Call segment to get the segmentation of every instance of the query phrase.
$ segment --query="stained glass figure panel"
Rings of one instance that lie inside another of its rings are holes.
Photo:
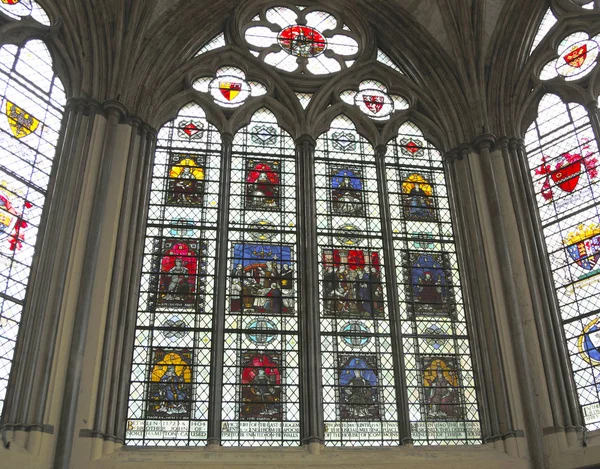
[[[181,109],[177,117],[159,131],[151,186],[135,337],[126,440],[127,445],[152,446],[197,446],[206,444],[209,388],[211,337],[213,309],[216,230],[218,202],[221,141],[217,130],[206,121],[204,111],[195,103]]]
[[[388,144],[386,168],[401,314],[401,328],[412,437],[416,445],[449,445],[482,443],[473,370],[463,303],[447,193],[441,155],[424,137],[421,131],[412,123],[405,123],[400,127],[397,138]]]
[[[396,404],[392,349],[386,291],[386,274],[382,240],[377,177],[373,147],[356,132],[353,122],[341,115],[332,122],[331,129],[317,140],[315,163],[320,286],[322,372],[326,444],[337,446],[375,446],[399,444],[398,418]]]
[[[0,120],[0,415],[3,408],[23,307],[26,300],[27,286],[52,166],[66,98],[62,83],[52,70],[52,62],[49,51],[42,41],[32,39],[21,48],[8,44],[0,48],[0,108],[2,116]]]
[[[265,109],[255,112],[250,124],[235,135],[233,143],[229,221],[229,273],[228,278],[225,335],[225,354],[221,437],[224,446],[291,446],[300,444],[300,415],[297,289],[296,200],[296,175],[295,148],[291,137],[280,128],[274,115]]]
[[[575,382],[586,427],[591,430],[600,428],[600,373],[596,354],[600,283],[600,277],[597,262],[600,258],[600,191],[598,187],[598,148],[587,112],[581,105],[571,103],[565,104],[557,95],[547,95],[540,101],[538,117],[526,134],[526,146],[529,165],[558,300]]]

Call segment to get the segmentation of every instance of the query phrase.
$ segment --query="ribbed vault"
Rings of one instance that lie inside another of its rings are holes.
[[[401,66],[429,109],[418,110],[430,117],[444,136],[442,144],[447,149],[471,140],[483,132],[505,135],[517,135],[512,122],[517,120],[530,88],[523,86],[523,76],[533,35],[548,5],[546,0],[470,0],[458,2],[454,0],[392,0],[388,2],[356,0],[329,0],[326,6],[356,17],[371,27],[379,47]],[[101,101],[112,99],[122,102],[129,111],[156,126],[166,119],[157,113],[173,95],[184,90],[186,77],[192,69],[193,57],[198,49],[226,27],[228,18],[246,1],[238,0],[186,1],[146,0],[47,0],[41,2],[54,18],[62,18],[48,42],[62,70],[68,88],[75,97],[88,97]]]

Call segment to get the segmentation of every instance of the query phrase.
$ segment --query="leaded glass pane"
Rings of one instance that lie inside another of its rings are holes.
[[[532,53],[546,36],[552,27],[557,23],[557,19],[550,8],[548,8],[541,22],[538,30],[535,37],[532,46],[531,51]]]
[[[300,441],[300,416],[297,284],[296,203],[296,167],[294,142],[288,134],[280,128],[275,117],[268,110],[261,110],[254,114],[250,124],[235,134],[232,151],[231,192],[229,218],[229,247],[225,337],[225,354],[223,374],[222,441],[225,446],[285,446],[298,445]]]
[[[198,446],[206,444],[209,385],[209,374],[213,309],[216,230],[218,202],[221,141],[218,132],[206,119],[203,111],[196,103],[183,107],[177,117],[159,131],[151,187],[134,347],[126,441],[130,445]]]
[[[599,314],[600,272],[597,263],[600,258],[600,191],[598,187],[598,149],[588,115],[583,106],[571,103],[565,104],[557,95],[546,95],[540,102],[538,119],[533,123],[526,135],[526,145],[529,165],[558,300],[575,382],[586,426],[590,431],[600,428],[600,340]]]
[[[22,48],[12,45],[6,45],[0,48],[0,89],[2,118],[0,118],[0,415],[2,410],[18,332],[37,236],[63,113],[63,107],[66,101],[63,85],[53,71],[49,52],[43,41],[31,40]]]
[[[411,123],[405,123],[400,127],[397,138],[389,143],[386,161],[386,171],[393,232],[398,292],[400,301],[401,329],[412,438],[415,444],[446,445],[481,443],[481,435],[474,378],[455,247],[449,206],[441,155],[424,137],[421,131]]]
[[[2,0],[0,3],[0,11],[1,11],[8,16],[14,19],[19,19],[29,17],[31,17],[40,23],[46,26],[50,26],[50,21],[45,11],[33,0]]]
[[[326,444],[341,446],[377,446],[399,444],[399,439],[392,348],[386,290],[386,268],[384,260],[378,193],[379,189],[373,147],[356,130],[352,122],[344,116],[334,119],[329,131],[317,140],[315,162],[320,288],[322,370],[325,431]]]

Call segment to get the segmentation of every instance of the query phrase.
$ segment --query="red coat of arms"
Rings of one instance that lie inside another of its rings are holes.
[[[568,65],[575,68],[580,68],[584,64],[587,57],[587,44],[584,44],[579,47],[575,47],[563,57],[563,58]]]
[[[596,179],[598,175],[597,164],[597,160],[591,151],[584,156],[574,153],[564,153],[555,164],[547,164],[548,157],[542,157],[542,165],[535,170],[535,174],[547,176],[542,181],[541,194],[545,200],[550,201],[554,198],[555,194],[553,190],[553,186],[558,187],[562,192],[571,193],[577,188],[582,174],[587,171],[590,180]],[[588,150],[590,146],[587,145],[582,148]]]
[[[363,95],[363,101],[365,105],[372,113],[376,114],[380,112],[383,106],[384,102],[384,97],[375,95]]]

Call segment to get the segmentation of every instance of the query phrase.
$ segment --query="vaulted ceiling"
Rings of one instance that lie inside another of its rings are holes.
[[[352,15],[369,25],[380,47],[402,66],[408,78],[425,94],[432,96],[439,111],[449,114],[449,121],[457,121],[456,137],[450,140],[460,141],[480,134],[483,127],[501,133],[507,131],[489,106],[505,106],[517,85],[514,81],[523,67],[536,29],[549,4],[549,0],[402,0],[306,0],[299,3],[316,4]],[[50,45],[66,72],[68,87],[74,95],[88,96],[98,100],[117,99],[146,120],[174,86],[183,89],[187,67],[200,47],[225,28],[229,17],[240,7],[248,4],[249,0],[39,0],[62,23]],[[494,82],[502,74],[502,86]],[[556,2],[570,2],[570,0],[552,0]],[[254,0],[259,4],[268,0]]]

